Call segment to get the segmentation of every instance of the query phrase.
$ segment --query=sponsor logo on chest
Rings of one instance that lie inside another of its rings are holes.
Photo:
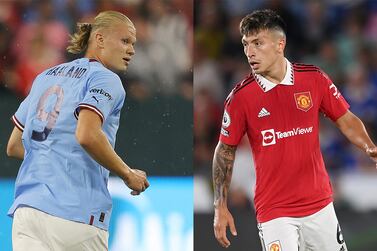
[[[263,146],[267,146],[276,144],[278,140],[281,140],[285,138],[298,136],[311,133],[313,132],[313,126],[309,127],[303,128],[297,127],[290,130],[284,131],[275,131],[274,129],[270,129],[261,131],[262,137],[262,144]]]

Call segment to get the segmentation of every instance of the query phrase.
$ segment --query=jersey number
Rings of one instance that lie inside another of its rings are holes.
[[[36,124],[35,128],[32,132],[31,138],[36,141],[45,141],[51,131],[54,127],[57,119],[59,115],[64,96],[63,90],[59,85],[54,85],[46,90],[43,94],[39,100],[37,108],[37,117],[34,124]],[[50,112],[45,112],[47,100],[52,95],[56,95],[56,101],[53,108]]]

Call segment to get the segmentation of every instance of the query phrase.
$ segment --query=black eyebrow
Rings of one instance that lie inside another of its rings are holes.
[[[258,38],[256,38],[251,41],[250,42],[251,43],[255,43],[254,42],[261,39]],[[248,42],[244,39],[240,40],[243,42],[241,43],[249,43],[249,42]]]

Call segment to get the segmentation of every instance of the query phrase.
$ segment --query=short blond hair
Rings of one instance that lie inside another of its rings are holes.
[[[90,36],[92,32],[99,29],[108,28],[116,22],[123,22],[128,24],[134,26],[131,20],[125,15],[119,12],[115,11],[103,11],[98,14],[95,18],[93,23],[77,23],[77,31],[72,35],[70,35],[69,46],[68,44],[67,51],[73,54],[78,54],[87,50]]]

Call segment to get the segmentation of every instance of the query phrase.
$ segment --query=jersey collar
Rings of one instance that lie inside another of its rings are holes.
[[[254,70],[253,73],[252,73],[256,81],[263,90],[265,92],[266,92],[274,88],[274,87],[278,85],[270,81],[261,75],[259,74],[254,73]],[[285,58],[285,59],[287,63],[287,69],[286,74],[284,78],[280,83],[280,84],[287,85],[294,85],[293,76],[293,68],[290,62]]]

